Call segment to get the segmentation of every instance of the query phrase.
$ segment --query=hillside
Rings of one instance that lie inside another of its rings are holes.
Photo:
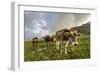
[[[77,27],[73,27],[73,29],[75,29],[79,32],[86,35],[90,35],[90,22],[87,23]]]

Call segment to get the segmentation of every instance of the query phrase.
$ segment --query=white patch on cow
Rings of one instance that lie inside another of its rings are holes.
[[[76,45],[74,44],[78,45],[78,42],[73,42],[72,45]]]
[[[60,42],[61,41],[56,41],[56,47],[59,51]]]
[[[69,42],[68,40],[65,44],[65,54],[67,54],[67,49]]]
[[[56,40],[54,37],[53,41],[55,42]]]

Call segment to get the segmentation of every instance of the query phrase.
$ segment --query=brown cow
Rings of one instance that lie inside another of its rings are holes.
[[[47,35],[43,37],[45,41],[46,45],[44,46],[46,47],[50,46],[50,42],[51,44],[54,40],[52,36]]]
[[[55,35],[56,37],[56,47],[59,51],[60,46],[64,45],[65,50],[65,54],[67,54],[67,48],[69,44],[76,45],[74,46],[78,45],[78,44],[77,40],[78,36],[82,35],[75,30],[73,29],[67,30],[69,29],[63,29],[58,31],[57,31]]]
[[[36,37],[32,38],[32,46],[33,48],[37,48],[38,40],[38,39],[39,38]]]

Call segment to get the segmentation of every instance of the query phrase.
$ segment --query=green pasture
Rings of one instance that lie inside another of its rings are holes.
[[[84,35],[82,36],[78,39],[79,45],[78,46],[74,46],[70,45],[68,48],[68,54],[65,54],[64,52],[64,48],[59,48],[62,50],[62,54],[59,53],[60,51],[56,49],[55,42],[51,43],[50,44],[49,46],[45,48],[45,42],[43,40],[39,40],[38,45],[38,47],[36,48],[32,48],[32,44],[31,41],[24,41],[24,60],[25,62],[30,61],[40,61],[55,60],[67,60],[71,59],[69,60],[76,59],[89,59],[90,57],[90,36],[88,35]]]

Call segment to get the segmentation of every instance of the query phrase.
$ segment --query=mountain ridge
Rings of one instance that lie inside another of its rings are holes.
[[[86,23],[80,26],[70,28],[73,29],[74,29],[81,33],[85,35],[90,35],[90,22]]]

